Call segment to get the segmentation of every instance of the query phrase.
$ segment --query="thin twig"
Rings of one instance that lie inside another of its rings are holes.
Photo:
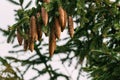
[[[75,80],[72,78],[72,76],[67,69],[64,63],[62,63],[62,64],[65,69],[67,73],[70,77],[71,80]],[[62,59],[62,57],[61,59],[60,54],[58,54],[58,55],[60,59],[61,61]]]

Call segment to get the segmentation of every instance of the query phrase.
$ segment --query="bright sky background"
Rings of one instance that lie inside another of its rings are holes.
[[[6,28],[8,27],[6,26],[11,25],[15,23],[14,16],[14,11],[12,10],[17,9],[18,9],[18,7],[10,3],[6,0],[0,0],[0,28],[8,29]],[[2,56],[2,57],[6,55],[10,55],[12,54],[8,54],[8,51],[12,49],[12,44],[10,44],[6,43],[6,38],[2,36],[2,34],[0,31],[0,56]],[[66,65],[66,67],[71,75],[73,79],[74,80],[75,80],[75,79],[77,75],[76,72],[77,74],[77,70],[72,69],[74,68],[74,66],[70,67],[67,67]],[[66,73],[64,68],[61,64],[60,62],[55,63],[57,62],[55,61],[57,57],[55,58],[53,58],[53,63],[52,61],[53,66],[57,68],[58,67],[60,66],[61,67],[61,71],[65,72]],[[35,75],[35,73],[31,71],[28,71],[30,72],[26,75],[25,76],[26,79],[24,80],[29,80],[29,78],[33,75]],[[46,79],[47,75],[46,76],[45,75],[43,79],[43,77],[36,80],[48,80]],[[81,77],[81,80],[87,80],[89,79],[85,78]]]
[[[6,0],[1,0],[0,5],[0,28],[8,29],[7,28],[7,26],[12,24],[13,22],[14,24],[14,14],[13,9],[17,7],[15,6],[11,5],[13,4],[8,4],[10,3]],[[1,35],[0,42],[0,55],[2,56],[6,55],[4,54],[9,52],[7,51],[11,48],[10,44],[6,44],[6,38],[3,37],[1,31],[0,33],[0,37]]]

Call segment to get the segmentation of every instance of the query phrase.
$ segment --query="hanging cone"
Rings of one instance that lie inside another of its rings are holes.
[[[44,7],[42,7],[41,10],[42,20],[44,25],[47,26],[48,22],[48,14]]]
[[[37,41],[38,40],[37,29],[35,16],[31,16],[30,21],[30,39],[33,41]]]
[[[41,40],[42,36],[42,27],[40,21],[39,22],[40,13],[37,13],[36,17],[37,15],[37,28],[38,40]]]
[[[59,39],[60,39],[61,29],[61,28],[60,24],[57,18],[55,18],[55,23],[54,21],[55,25],[54,23],[55,32],[55,36]]]
[[[52,56],[53,55],[56,48],[56,37],[54,32],[54,28],[52,28],[50,32],[49,41],[49,53],[51,58]]]
[[[64,26],[65,25],[64,21],[65,22],[64,18],[65,19],[64,15],[65,16],[63,8],[60,6],[58,7],[59,17],[59,21],[61,26],[61,30]]]
[[[29,49],[32,53],[34,49],[34,43],[35,42],[31,41],[29,43]]]
[[[27,51],[29,48],[29,41],[28,40],[24,40],[24,51]]]
[[[71,39],[74,35],[74,31],[73,18],[70,16],[69,15],[68,22],[68,29]]]
[[[65,10],[64,11],[64,24],[61,28],[62,33],[63,32],[66,26],[67,20],[67,14]]]
[[[20,33],[20,28],[17,28],[17,38],[19,45],[22,45],[23,38]]]

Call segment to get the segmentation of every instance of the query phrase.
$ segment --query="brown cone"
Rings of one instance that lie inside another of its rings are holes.
[[[74,30],[73,19],[71,16],[69,16],[68,21],[68,30],[71,38],[72,38],[74,34]]]
[[[28,40],[24,40],[24,51],[27,51],[29,48],[29,41]]]
[[[59,19],[61,27],[62,26],[64,26],[64,11],[62,7],[60,5],[58,9],[59,15]]]
[[[41,10],[42,20],[45,26],[47,26],[48,22],[48,14],[44,7],[42,7]]]
[[[39,22],[40,13],[37,13],[37,29],[38,39],[39,41],[42,37],[42,29],[40,21]]]
[[[49,53],[52,58],[52,54],[53,55],[56,48],[56,37],[54,32],[54,28],[52,28],[50,32],[49,41]]]
[[[65,10],[64,11],[64,24],[61,28],[62,33],[63,32],[66,26],[67,20],[67,14]]]
[[[23,38],[20,33],[19,30],[20,32],[20,28],[17,28],[17,38],[19,45],[22,45]]]
[[[31,41],[29,43],[29,49],[32,53],[34,49],[34,43],[35,42]]]
[[[54,21],[55,25],[54,24],[55,32],[55,36],[59,39],[60,39],[61,29],[60,23],[59,22],[57,18],[55,18],[55,23]]]
[[[35,16],[31,16],[30,21],[30,39],[33,41],[37,41],[38,40],[37,29]]]

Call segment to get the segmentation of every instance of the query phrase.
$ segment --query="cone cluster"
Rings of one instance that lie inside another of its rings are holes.
[[[24,42],[24,50],[27,51],[29,49],[32,53],[34,49],[34,43],[39,40],[41,40],[42,36],[43,31],[42,33],[42,27],[40,22],[39,21],[40,13],[39,12],[35,15],[37,16],[31,16],[30,19],[29,23],[30,21],[30,26],[29,27],[25,32],[25,33],[27,36],[27,37],[25,40],[23,37],[20,33],[20,30],[23,30],[18,27],[17,30],[17,38],[19,45],[22,45],[22,42]]]
[[[49,31],[50,29],[49,40],[49,53],[51,57],[53,55],[56,48],[56,39],[60,39],[60,35],[62,31],[63,32],[65,28],[67,23],[68,23],[68,31],[70,35],[70,37],[73,37],[74,33],[74,31],[73,18],[70,16],[67,17],[67,12],[61,7],[63,6],[59,6],[58,9],[59,16],[58,14],[58,16],[54,16],[53,20],[53,24],[52,27],[48,27],[50,28]],[[48,14],[44,7],[41,7],[41,12],[39,12],[35,15],[37,16],[31,16],[30,19],[30,26],[27,32],[25,33],[28,34],[28,39],[24,39],[24,49],[25,51],[29,49],[32,53],[34,49],[34,42],[41,39],[42,37],[42,26],[40,20],[39,22],[39,18],[40,16],[42,20],[42,24],[43,22],[44,26],[47,26],[48,24]],[[20,46],[21,44],[22,46],[22,43],[23,39],[18,30],[17,31],[17,38]],[[42,0],[46,3],[48,3],[51,1],[49,0]]]
[[[74,25],[72,16],[67,16],[67,12],[61,7],[63,6],[59,6],[58,9],[59,16],[58,17],[54,17],[54,24],[52,28],[50,30],[49,43],[49,53],[51,57],[54,53],[55,48],[56,50],[56,38],[59,39],[60,39],[60,35],[62,31],[63,32],[65,28],[67,23],[68,23],[68,31],[71,38],[74,36]]]

